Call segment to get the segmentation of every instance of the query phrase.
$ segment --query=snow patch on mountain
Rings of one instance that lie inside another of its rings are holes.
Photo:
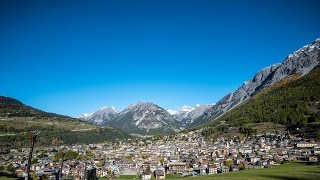
[[[161,132],[174,132],[179,128],[177,123],[173,117],[164,109],[152,103],[147,102],[147,103],[142,102],[138,102],[138,103],[130,105],[125,109],[121,112],[116,115],[112,120],[104,123],[104,125],[110,125],[121,129],[129,133],[138,134],[149,134]]]
[[[78,118],[83,120],[97,124],[100,124],[104,122],[104,121],[108,121],[112,119],[117,113],[117,110],[112,106],[106,106],[92,113],[86,113],[79,117]]]
[[[202,115],[205,111],[206,110],[212,107],[215,103],[211,103],[213,104],[205,105],[196,104],[194,107],[186,105],[182,106],[178,111],[174,110],[167,110],[167,112],[173,116],[175,120],[179,122],[181,127],[181,128],[185,128],[188,124],[193,122],[194,119]]]

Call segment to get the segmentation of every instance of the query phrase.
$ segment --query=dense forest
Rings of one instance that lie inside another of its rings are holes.
[[[35,127],[30,127],[25,130],[14,129],[13,133],[14,132],[21,131],[12,135],[4,136],[0,136],[0,148],[9,147],[27,147],[30,143],[31,136],[30,132],[34,130],[39,130],[40,133],[37,139],[37,145],[41,146],[69,144],[82,144],[99,143],[108,141],[111,142],[131,137],[127,134],[117,129],[110,127],[106,127],[98,128],[86,131],[74,131],[59,129],[42,127],[38,126],[33,126]],[[4,126],[2,124],[1,131],[2,131]],[[9,134],[13,132],[10,131],[8,131]]]
[[[313,138],[320,138],[320,67],[316,66],[311,72],[304,76],[294,75],[279,82],[259,93],[255,95],[246,102],[238,107],[228,112],[220,118],[213,120],[202,127],[205,127],[202,133],[207,137],[217,133],[226,132],[233,127],[237,127],[239,132],[243,134],[251,134],[255,131],[246,125],[250,123],[259,123],[270,122],[276,124],[281,124],[286,126],[288,131],[289,130],[295,131],[300,130],[296,133],[301,133]]]

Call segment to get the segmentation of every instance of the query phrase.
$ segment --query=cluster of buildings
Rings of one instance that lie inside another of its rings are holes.
[[[57,178],[62,170],[62,175],[64,179],[87,179],[99,177],[103,177],[114,178],[120,176],[138,176],[143,179],[150,179],[153,175],[157,179],[165,179],[168,174],[180,174],[183,176],[210,175],[254,168],[267,168],[287,161],[298,160],[317,162],[320,155],[320,143],[293,136],[291,136],[286,132],[275,134],[271,133],[261,134],[246,138],[240,139],[236,137],[229,139],[221,138],[213,143],[206,140],[196,132],[190,132],[173,135],[169,135],[159,139],[140,139],[128,140],[123,142],[83,145],[61,146],[55,146],[38,149],[36,148],[33,154],[31,168],[33,176]],[[5,167],[12,166],[15,174],[22,178],[25,174],[29,149],[24,147],[21,149],[13,149],[9,152],[0,154],[0,166]],[[77,156],[73,159],[66,157],[63,162],[55,156],[59,151],[70,152],[76,152]]]

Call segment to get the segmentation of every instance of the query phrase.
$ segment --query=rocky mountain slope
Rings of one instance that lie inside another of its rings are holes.
[[[212,138],[220,136],[232,136],[237,132],[247,135],[255,132],[262,133],[269,131],[275,132],[279,128],[290,130],[290,133],[295,134],[299,134],[307,138],[320,139],[320,74],[320,65],[318,65],[309,73],[301,77],[301,74],[295,74],[281,80],[255,95],[246,102],[235,108],[229,111],[220,117],[202,126],[202,133],[204,136]]]
[[[167,110],[168,113],[173,116],[176,120],[180,122],[187,117],[190,112],[194,110],[194,108],[190,106],[185,105],[181,107],[178,111],[172,110],[168,109],[170,110]]]
[[[195,121],[193,120],[195,120],[201,116],[208,110],[211,108],[212,108],[213,105],[196,105],[196,106],[193,111],[189,112],[187,116],[183,119],[182,124],[182,125],[185,129],[187,127]]]
[[[93,113],[89,114],[86,113],[79,117],[79,119],[86,120],[84,121],[90,122],[96,124],[103,124],[105,120],[106,121],[109,121],[114,118],[117,113],[118,113],[116,109],[112,106],[108,107],[104,107],[98,110]]]
[[[108,125],[119,128],[123,130],[128,133],[133,134],[148,135],[160,133],[170,133],[178,131],[179,127],[175,120],[167,111],[160,107],[152,103],[139,102],[138,104],[131,105],[115,116],[112,120],[104,122],[104,125]]]
[[[105,107],[93,113],[89,114],[85,114],[79,117],[81,119],[101,126],[105,125],[109,125],[117,127],[121,129],[130,133],[144,135],[148,135],[152,134],[159,133],[163,130],[166,132],[176,132],[174,131],[185,129],[186,126],[193,122],[193,120],[202,115],[204,111],[212,107],[212,105],[200,105],[198,104],[194,107],[189,106],[185,105],[181,107],[179,111],[171,110],[166,110],[152,103],[147,103],[139,102],[129,106],[126,109],[119,113],[117,113],[114,107]]]
[[[211,108],[207,110],[199,117],[194,120],[188,127],[192,127],[203,124],[222,115],[247,100],[252,96],[278,82],[283,79],[288,77],[294,74],[298,74],[301,76],[303,76],[310,72],[313,68],[319,64],[320,59],[320,39],[317,39],[311,44],[305,46],[291,54],[280,64],[276,64],[269,67],[265,68],[260,71],[250,80],[246,82],[234,92],[227,95],[223,98]]]
[[[170,110],[166,110],[174,117],[175,121],[176,119],[179,123],[181,128],[186,128],[189,124],[193,123],[194,120],[203,114],[206,110],[210,109],[213,105],[200,105],[198,104],[194,107],[186,106],[181,107],[179,111]]]

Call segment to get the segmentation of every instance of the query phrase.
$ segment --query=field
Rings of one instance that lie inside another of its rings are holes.
[[[16,178],[10,178],[4,177],[0,177],[0,180],[16,180]]]
[[[203,180],[211,179],[216,180],[234,180],[232,179],[243,180],[253,179],[260,180],[268,180],[272,179],[277,180],[283,179],[284,180],[320,180],[320,164],[309,164],[302,162],[291,162],[282,165],[276,166],[269,168],[262,169],[246,170],[240,171],[214,175],[206,176],[186,177],[184,178],[179,175],[171,174],[167,175],[166,180],[177,180],[181,179],[184,180],[188,179]],[[139,179],[135,177],[127,177],[122,177],[119,179]],[[154,177],[151,178],[154,179]]]
[[[275,166],[271,168],[265,169],[247,170],[222,174],[213,175],[209,176],[200,176],[196,177],[182,178],[178,176],[166,178],[167,179],[175,179],[173,180],[182,179],[212,179],[221,180],[236,179],[245,180],[250,179],[266,180],[273,179],[277,180],[281,179],[288,180],[305,180],[320,179],[320,166],[319,164],[315,165],[312,165],[301,162],[293,162],[285,164],[279,166]]]

